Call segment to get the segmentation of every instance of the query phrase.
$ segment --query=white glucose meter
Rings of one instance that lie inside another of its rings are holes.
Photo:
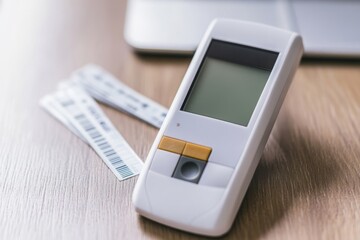
[[[137,212],[146,217],[172,227],[198,234],[210,236],[219,236],[224,234],[230,229],[258,163],[278,113],[303,53],[303,46],[301,38],[298,34],[284,30],[260,24],[230,20],[216,20],[211,23],[196,52],[164,122],[151,149],[134,191],[133,202]]]

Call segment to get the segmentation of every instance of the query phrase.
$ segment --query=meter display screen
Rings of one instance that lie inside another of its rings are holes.
[[[209,47],[182,106],[180,110],[244,126],[247,126],[268,79],[279,53],[241,45],[217,40],[212,40]]]

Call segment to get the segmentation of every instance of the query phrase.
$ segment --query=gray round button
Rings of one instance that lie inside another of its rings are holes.
[[[199,175],[200,174],[200,170],[199,166],[195,163],[191,161],[188,161],[182,165],[180,170],[183,177],[184,178],[188,180],[192,180],[196,179]]]
[[[173,174],[172,177],[186,181],[194,183],[198,183],[206,164],[206,161],[199,160],[184,156],[181,156],[176,166]]]

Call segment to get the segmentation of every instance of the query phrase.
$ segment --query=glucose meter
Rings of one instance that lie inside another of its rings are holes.
[[[260,158],[274,123],[303,53],[302,37],[295,33],[261,24],[230,20],[216,20],[211,23],[194,56],[163,124],[148,155],[144,168],[140,175],[133,194],[133,202],[137,212],[146,217],[169,226],[194,233],[210,236],[221,236],[230,229]]]

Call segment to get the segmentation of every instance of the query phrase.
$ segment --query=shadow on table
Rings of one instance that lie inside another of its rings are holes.
[[[286,116],[282,116],[277,122],[272,135],[268,142],[262,158],[247,192],[232,228],[223,238],[250,239],[258,239],[265,235],[281,220],[296,200],[307,198],[326,192],[332,182],[336,180],[338,167],[335,160],[337,154],[331,149],[318,139],[312,138],[317,134],[311,134],[299,126],[293,126],[291,120]],[[157,223],[141,217],[140,224],[143,231],[150,235],[165,239],[201,238],[201,237],[166,227]]]
[[[267,145],[266,149],[247,192],[240,209],[234,225],[237,231],[236,235],[244,239],[257,239],[268,232],[275,224],[281,220],[296,200],[300,199],[304,199],[327,192],[331,183],[337,180],[338,167],[336,160],[337,153],[323,142],[315,138],[316,134],[311,134],[299,126],[293,126],[291,121],[288,116],[284,116],[278,121],[271,138]]]

